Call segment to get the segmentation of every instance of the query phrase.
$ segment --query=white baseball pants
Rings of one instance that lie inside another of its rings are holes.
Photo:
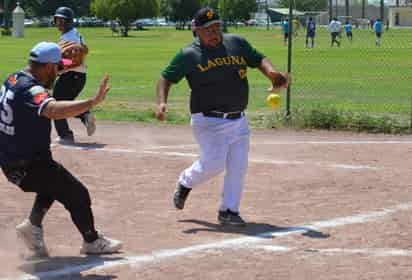
[[[182,172],[179,179],[179,183],[189,188],[193,188],[203,183],[225,170],[223,198],[220,210],[230,209],[232,211],[239,212],[241,198],[244,185],[244,180],[247,170],[248,165],[249,137],[250,133],[246,116],[233,120],[218,118],[206,117],[201,113],[192,114],[191,123],[194,135],[200,147],[200,158],[189,167]]]

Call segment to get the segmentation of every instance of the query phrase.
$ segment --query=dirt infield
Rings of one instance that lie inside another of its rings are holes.
[[[121,254],[98,257],[86,257],[79,254],[81,239],[64,208],[56,203],[44,221],[45,238],[51,253],[51,258],[34,261],[23,260],[19,255],[24,250],[16,238],[14,228],[29,214],[34,194],[23,193],[5,180],[3,175],[0,179],[0,235],[2,239],[0,250],[0,279],[84,279],[91,280],[114,279],[328,279],[410,279],[412,274],[412,194],[410,185],[412,170],[412,137],[325,132],[298,132],[286,130],[252,130],[248,173],[241,211],[249,226],[242,229],[219,226],[216,220],[222,188],[223,176],[218,177],[192,192],[183,211],[177,211],[172,207],[171,198],[179,173],[196,159],[198,150],[189,126],[171,127],[166,126],[154,127],[123,123],[100,122],[96,136],[87,137],[77,121],[73,122],[80,144],[73,147],[53,145],[54,157],[86,184],[91,192],[97,227],[109,236],[124,241],[125,247]]]

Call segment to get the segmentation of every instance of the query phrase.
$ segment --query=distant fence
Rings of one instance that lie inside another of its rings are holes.
[[[390,122],[395,126],[412,127],[412,27],[388,26],[387,11],[382,21],[382,28],[381,39],[376,36],[373,26],[378,17],[365,18],[365,24],[359,24],[359,18],[338,14],[337,19],[341,22],[342,28],[337,38],[339,45],[335,43],[331,47],[331,35],[326,25],[319,24],[325,13],[311,13],[297,18],[300,24],[297,34],[292,37],[292,46],[291,51],[293,82],[291,90],[290,108],[292,116],[303,112],[324,111],[332,111],[336,114],[350,118],[356,116],[360,119],[364,117]],[[317,23],[313,48],[310,36],[306,46],[306,24],[310,16]],[[347,37],[344,26],[347,23],[351,24],[353,38]],[[343,12],[345,8],[331,10]],[[386,7],[385,12],[390,8]]]

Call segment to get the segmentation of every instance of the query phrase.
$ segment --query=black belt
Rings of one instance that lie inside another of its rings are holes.
[[[244,116],[244,112],[240,111],[236,112],[229,112],[225,113],[225,112],[214,111],[210,111],[208,112],[203,112],[203,115],[207,117],[223,118],[228,119],[238,119]]]
[[[19,168],[24,167],[28,165],[33,161],[29,160],[14,160],[16,161],[9,162],[5,164],[3,164],[4,167],[13,168]]]

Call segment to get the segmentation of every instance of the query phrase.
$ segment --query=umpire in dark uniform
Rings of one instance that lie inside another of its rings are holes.
[[[84,241],[81,252],[87,254],[92,253],[96,254],[117,252],[123,246],[120,241],[110,239],[98,232],[95,228],[89,192],[85,186],[64,167],[53,159],[50,147],[51,119],[62,119],[72,117],[85,112],[103,101],[109,90],[108,85],[108,75],[103,79],[95,97],[87,100],[71,101],[56,101],[49,93],[58,74],[58,69],[64,63],[68,66],[70,62],[62,59],[59,47],[56,43],[40,42],[31,51],[27,68],[9,76],[1,87],[0,98],[0,166],[7,179],[25,192],[35,192],[36,196],[29,218],[17,226],[17,234],[36,256],[47,256],[48,252],[43,237],[42,220],[55,200],[61,203],[69,212],[73,222],[82,235]]]
[[[240,204],[248,162],[249,138],[249,130],[246,112],[249,91],[247,75],[247,67],[259,69],[274,85],[273,92],[288,85],[288,76],[277,71],[268,58],[251,46],[248,41],[241,37],[233,34],[221,34],[219,15],[212,9],[207,7],[199,10],[196,15],[194,24],[197,37],[193,43],[179,51],[162,73],[157,85],[157,101],[158,105],[157,116],[159,120],[165,120],[167,109],[167,99],[170,87],[185,77],[191,90],[190,100],[191,122],[195,138],[200,148],[200,158],[182,172],[179,177],[173,199],[174,206],[178,209],[183,209],[190,191],[220,173],[225,171],[222,203],[218,212],[218,220],[221,224],[228,225],[242,226],[246,224],[239,214]]]
[[[86,81],[86,66],[84,62],[82,64],[72,68],[70,68],[62,73],[56,83],[53,95],[56,100],[74,100],[84,88]],[[73,42],[80,45],[86,45],[82,37],[73,24],[74,17],[74,13],[72,9],[68,7],[59,7],[56,11],[54,17],[54,21],[57,27],[62,34],[58,42]],[[74,141],[74,136],[72,130],[70,130],[68,123],[66,119],[62,119],[60,120],[55,120],[55,125],[58,135],[57,142],[64,144],[72,144]],[[89,110],[75,117],[79,118],[86,127],[88,136],[93,135],[96,129],[95,118]]]

